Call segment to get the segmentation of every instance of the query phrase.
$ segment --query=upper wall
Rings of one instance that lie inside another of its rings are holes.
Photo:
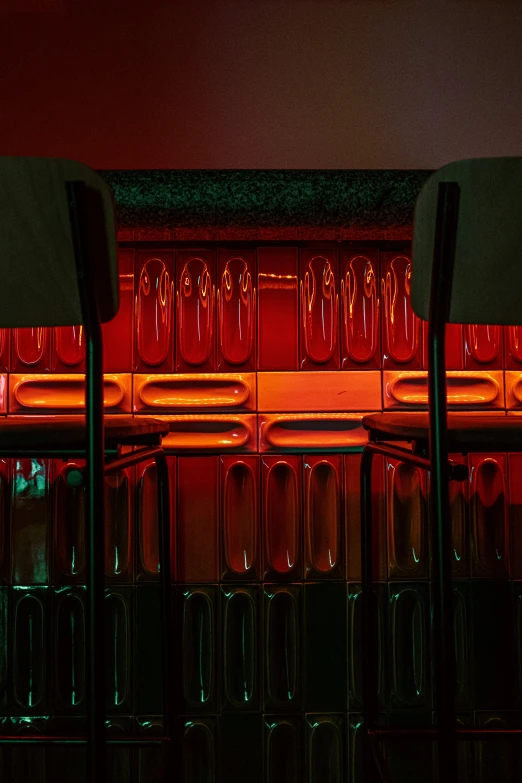
[[[131,1],[9,0],[3,3],[1,52],[2,154],[68,156],[100,169],[209,168],[434,169],[455,158],[488,155],[519,155],[522,148],[522,91],[518,88],[522,69],[522,4],[516,0],[224,0]]]

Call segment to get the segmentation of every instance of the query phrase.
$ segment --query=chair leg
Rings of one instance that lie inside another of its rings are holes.
[[[168,464],[164,453],[158,453],[155,457],[157,477],[160,575],[162,610],[162,661],[163,703],[164,724],[163,731],[166,740],[164,744],[162,761],[164,781],[176,779],[178,774],[176,759],[177,754],[177,740],[175,728],[175,704],[174,681],[173,673],[178,671],[173,640],[173,624],[174,618],[172,608],[171,548],[169,482]]]
[[[361,571],[362,593],[362,644],[361,648],[363,681],[363,783],[371,783],[375,766],[373,755],[374,738],[372,734],[378,719],[378,669],[377,646],[378,641],[377,630],[377,604],[373,581],[373,535],[371,474],[374,453],[367,447],[362,453],[361,466]]]

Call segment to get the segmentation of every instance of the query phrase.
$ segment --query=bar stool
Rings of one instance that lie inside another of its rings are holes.
[[[419,317],[428,320],[428,413],[395,412],[364,416],[362,421],[370,436],[361,460],[362,614],[364,783],[390,780],[379,742],[409,738],[438,740],[438,772],[440,781],[457,780],[457,741],[522,738],[522,730],[457,729],[455,709],[456,685],[453,603],[451,579],[451,543],[449,481],[466,479],[466,467],[449,461],[448,454],[491,451],[522,452],[522,418],[513,417],[447,413],[445,362],[445,323],[517,325],[522,322],[522,158],[468,159],[447,165],[430,177],[420,192],[415,208],[411,292],[412,308]],[[436,729],[380,728],[378,722],[377,604],[373,584],[371,465],[375,454],[391,457],[431,472],[429,505],[432,530],[433,638]]]
[[[118,277],[115,223],[111,192],[103,179],[83,164],[60,159],[0,157],[0,327],[57,326],[83,325],[86,341],[86,417],[0,417],[0,457],[86,458],[85,470],[69,471],[68,480],[85,485],[86,508],[87,566],[86,649],[87,737],[61,736],[0,736],[0,745],[44,744],[87,745],[88,778],[91,783],[107,783],[105,723],[104,642],[104,477],[148,459],[155,461],[157,471],[160,575],[162,604],[162,657],[164,701],[163,737],[148,740],[126,737],[108,741],[118,745],[164,744],[164,773],[176,766],[172,751],[174,731],[174,701],[171,671],[175,665],[172,635],[168,466],[160,441],[169,428],[155,419],[120,416],[103,417],[103,353],[101,323],[113,319],[118,309]],[[125,455],[121,447],[132,447]]]

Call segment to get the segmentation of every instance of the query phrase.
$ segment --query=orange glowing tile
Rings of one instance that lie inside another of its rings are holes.
[[[197,415],[184,414],[172,416],[157,416],[153,417],[169,424],[170,432],[162,441],[162,445],[167,451],[198,452],[255,452],[257,448],[257,418],[255,414],[242,414],[238,415],[222,414],[207,414]]]
[[[84,411],[85,399],[85,376],[81,374],[40,374],[28,375],[10,374],[9,379],[9,412],[29,414],[48,413],[80,413]],[[104,374],[104,408],[107,413],[129,413],[131,409],[131,398],[132,378],[131,374]]]
[[[292,373],[258,373],[257,383],[258,387],[258,410],[265,412],[286,411],[290,412],[299,411],[313,412],[318,411],[346,411],[381,410],[381,373],[377,371],[352,371],[348,372],[322,371],[307,372],[303,371]]]
[[[361,449],[367,441],[367,433],[361,424],[361,419],[364,414],[358,413],[305,413],[301,414],[262,414],[258,415],[260,452],[293,450],[322,451],[343,451]]]
[[[135,412],[155,412],[210,411],[220,412],[231,411],[253,411],[256,407],[256,373],[228,374],[184,374],[150,375],[134,374],[133,408]]]
[[[449,371],[447,375],[448,395],[448,404],[453,409],[504,409],[504,373],[500,371],[483,372]],[[427,372],[417,371],[383,371],[383,391],[384,409],[408,408],[413,409],[427,409],[428,399],[428,393]]]

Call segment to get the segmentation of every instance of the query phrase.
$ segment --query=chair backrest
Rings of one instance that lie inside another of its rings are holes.
[[[418,316],[428,321],[438,193],[439,182],[457,182],[460,188],[460,195],[452,292],[449,323],[522,324],[522,158],[486,158],[460,161],[445,166],[433,174],[424,185],[418,197],[415,208],[411,292],[412,307]]]
[[[85,264],[91,271],[101,321],[108,321],[116,314],[118,307],[118,285],[117,250],[114,211],[111,192],[104,180],[87,166],[68,160],[48,158],[0,157],[0,327],[81,325],[82,319],[66,182],[83,182],[85,186],[80,218],[85,239]]]

